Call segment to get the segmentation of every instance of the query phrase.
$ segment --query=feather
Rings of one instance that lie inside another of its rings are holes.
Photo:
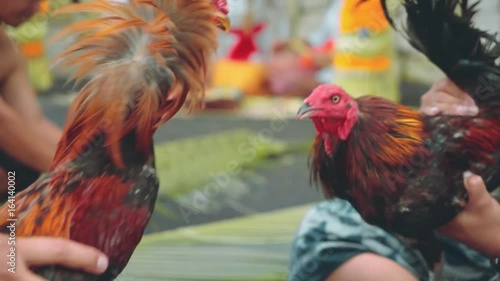
[[[111,3],[103,0],[95,0],[91,3],[70,5],[61,9],[56,13],[98,12],[104,14],[101,18],[80,22],[67,27],[58,34],[56,38],[76,33],[81,39],[55,59],[63,68],[76,67],[74,78],[77,82],[92,74],[91,80],[83,88],[70,109],[69,124],[58,147],[52,169],[79,156],[85,148],[96,136],[103,134],[106,146],[115,164],[119,167],[125,167],[121,154],[120,140],[131,131],[135,131],[137,135],[137,150],[147,154],[151,148],[152,137],[157,127],[172,118],[182,107],[188,98],[190,112],[201,107],[204,95],[204,84],[211,55],[217,49],[217,28],[213,20],[218,15],[210,0],[133,0],[129,3]]]
[[[462,210],[467,199],[467,193],[463,183],[463,173],[468,170],[482,177],[489,191],[496,189],[500,184],[500,151],[498,145],[500,137],[500,95],[499,45],[494,36],[473,27],[472,20],[477,4],[470,5],[464,0],[403,0],[407,15],[404,30],[411,45],[425,55],[460,87],[475,99],[479,107],[478,116],[424,116],[417,112],[391,101],[367,96],[356,99],[359,110],[357,121],[347,139],[340,140],[335,129],[340,122],[346,122],[346,117],[341,115],[344,104],[323,102],[325,98],[344,93],[334,86],[319,88],[306,99],[305,104],[315,110],[311,118],[317,129],[311,171],[313,178],[319,181],[326,196],[343,198],[351,202],[365,221],[408,238],[416,238],[416,248],[420,250],[431,269],[441,257],[441,251],[432,234],[435,229],[449,222]],[[395,19],[389,14],[393,9],[383,0],[385,12],[392,26],[397,29]],[[325,147],[325,142],[335,148],[329,156]],[[322,128],[315,125],[321,121]],[[484,95],[486,88],[488,95]]]
[[[113,280],[121,272],[128,262],[135,248],[140,241],[147,224],[154,209],[158,185],[157,179],[148,166],[137,172],[137,167],[121,174],[110,174],[97,177],[85,177],[85,173],[77,170],[60,170],[38,180],[32,187],[16,195],[16,233],[19,237],[28,236],[47,236],[65,238],[97,248],[107,254],[111,262],[109,267],[105,274],[99,277],[57,266],[39,267],[34,268],[35,272],[48,280],[73,280],[77,281],[98,280]],[[4,222],[0,227],[1,232],[8,233],[9,218],[8,205],[2,207],[3,212],[0,216]],[[89,235],[90,228],[93,233]]]
[[[392,16],[386,0],[381,0],[383,5],[386,16],[393,27],[406,35],[406,39],[412,46],[423,54],[434,64],[438,67],[456,84],[466,92],[470,94],[479,105],[500,100],[500,43],[497,36],[474,27],[473,19],[476,14],[478,2],[469,5],[469,1],[465,0],[403,0],[403,4],[406,15],[403,28],[398,27],[397,19]]]
[[[176,114],[189,98],[191,110],[199,108],[202,103],[206,73],[211,57],[217,46],[217,27],[226,23],[210,0],[131,0],[127,3],[112,3],[102,0],[95,0],[87,4],[78,4],[64,8],[58,13],[74,13],[84,11],[104,13],[102,17],[69,26],[59,36],[76,33],[80,38],[56,59],[63,67],[76,68],[73,78],[78,81],[90,75],[90,81],[84,86],[71,107],[66,126],[50,171],[27,189],[16,195],[16,236],[49,236],[70,239],[99,249],[109,257],[109,265],[105,273],[98,276],[75,269],[52,265],[32,269],[39,277],[53,281],[112,281],[121,273],[142,237],[154,210],[159,184],[156,174],[153,146],[153,135],[158,127]],[[2,233],[8,232],[9,203],[0,209],[4,224],[0,224]]]
[[[324,148],[324,136],[317,134],[315,140],[312,151],[311,179],[316,183],[320,182],[324,195],[329,198],[336,197],[354,200],[364,216],[374,217],[380,215],[376,210],[389,202],[377,206],[366,203],[379,196],[394,198],[401,192],[403,177],[397,178],[391,176],[400,174],[387,172],[401,170],[408,166],[412,166],[415,157],[426,157],[428,153],[422,145],[423,139],[422,117],[418,112],[379,97],[369,96],[364,96],[356,99],[359,106],[360,114],[359,119],[346,142],[333,139],[335,149],[332,157],[327,155]],[[356,178],[356,186],[360,186],[364,191],[358,191],[354,194],[348,194],[348,190],[352,189],[348,183]]]

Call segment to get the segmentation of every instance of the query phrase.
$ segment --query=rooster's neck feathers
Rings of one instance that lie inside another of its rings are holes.
[[[107,148],[114,163],[120,167],[124,167],[120,147],[120,140],[131,132],[135,132],[137,137],[136,149],[149,154],[152,146],[152,137],[157,127],[171,118],[178,112],[189,97],[190,109],[199,108],[203,101],[205,80],[211,56],[217,50],[217,28],[213,21],[217,14],[210,0],[132,0],[128,3],[111,3],[105,0],[94,0],[88,4],[76,4],[61,9],[60,13],[101,12],[101,17],[76,23],[66,28],[61,32],[61,36],[74,35],[80,36],[77,42],[60,55],[57,59],[63,59],[63,67],[76,67],[75,79],[80,80],[92,74],[92,79],[82,89],[69,111],[73,113],[57,150],[53,167],[72,160],[79,155],[79,151],[97,138],[104,138],[103,146]]]
[[[421,114],[411,109],[389,101],[382,98],[366,96],[357,99],[359,107],[359,119],[345,142],[331,135],[327,140],[321,134],[317,134],[312,151],[311,175],[313,180],[321,183],[325,195],[330,197],[342,189],[348,190],[348,187],[342,186],[347,179],[339,178],[342,172],[338,170],[344,170],[344,174],[353,179],[371,179],[369,175],[360,175],[356,173],[372,172],[372,176],[377,174],[377,170],[398,166],[411,160],[409,155],[418,154],[423,142],[422,137],[423,131]],[[332,148],[332,153],[328,153],[325,144],[328,140]],[[367,169],[359,168],[359,165],[366,165]],[[375,181],[368,186],[378,186]],[[368,193],[375,192],[367,189]],[[335,175],[340,175],[336,178],[332,179]]]

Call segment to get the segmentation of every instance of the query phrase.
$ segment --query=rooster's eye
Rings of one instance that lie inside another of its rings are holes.
[[[340,101],[340,97],[337,95],[335,95],[331,97],[331,101],[334,103],[338,103]]]

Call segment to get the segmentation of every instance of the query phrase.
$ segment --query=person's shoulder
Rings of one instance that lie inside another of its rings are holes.
[[[393,260],[424,280],[428,277],[428,271],[420,254],[412,250],[398,238],[377,227],[365,222],[348,201],[338,199],[322,202],[312,207],[305,215],[300,225],[292,245],[292,248],[288,280],[324,280],[336,269],[350,259],[360,254],[371,253]]]

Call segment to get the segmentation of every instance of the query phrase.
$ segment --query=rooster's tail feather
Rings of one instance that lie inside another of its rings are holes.
[[[408,41],[413,47],[422,53],[460,87],[473,96],[478,103],[485,103],[494,99],[498,100],[500,96],[500,44],[496,36],[475,28],[472,21],[475,15],[478,2],[470,5],[467,0],[402,0],[406,16],[404,31]],[[381,0],[383,5],[386,16],[393,27],[398,30],[395,18],[391,14],[395,9],[387,3],[396,4],[394,0]]]

